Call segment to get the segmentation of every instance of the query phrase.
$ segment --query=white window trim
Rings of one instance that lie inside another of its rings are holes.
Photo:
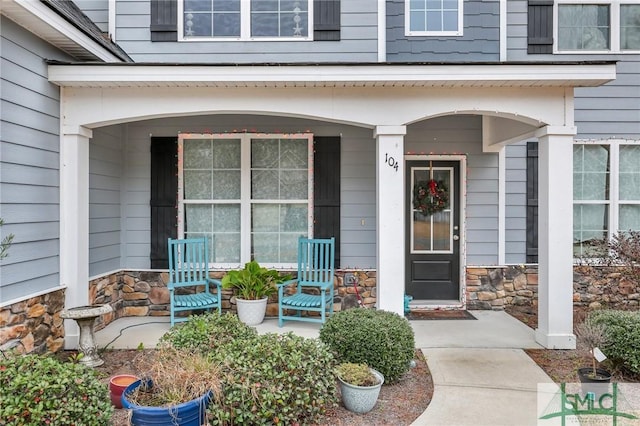
[[[621,139],[610,139],[606,140],[575,140],[574,145],[607,145],[610,147],[609,200],[573,200],[573,205],[584,205],[589,204],[609,206],[607,229],[607,238],[611,239],[615,233],[619,232],[619,217],[620,205],[640,205],[640,200],[620,201],[619,196],[620,174],[619,165],[620,145],[640,145],[640,141]]]
[[[185,37],[184,32],[184,0],[179,0],[177,6],[178,13],[177,24],[178,41],[183,42],[212,42],[210,41],[219,42],[256,41],[265,41],[269,42],[278,41],[290,42],[313,41],[313,24],[314,20],[313,11],[313,0],[306,0],[308,3],[308,35],[305,37],[252,37],[250,33],[250,1],[246,0],[241,0],[241,28],[240,37]]]
[[[241,189],[240,200],[192,200],[185,204],[240,204],[241,213],[240,222],[240,263],[219,263],[211,264],[212,267],[224,269],[238,268],[251,260],[251,208],[253,204],[274,202],[283,203],[296,203],[303,204],[306,200],[260,200],[252,202],[251,197],[251,139],[262,138],[291,139],[307,139],[308,165],[307,170],[308,176],[308,199],[306,203],[308,207],[308,223],[307,234],[309,238],[313,237],[313,225],[314,221],[313,206],[313,134],[309,133],[282,134],[278,133],[224,133],[220,134],[202,133],[179,133],[178,138],[178,217],[177,221],[178,227],[178,238],[184,238],[185,234],[184,223],[185,206],[184,195],[183,167],[183,145],[185,140],[192,139],[241,139]],[[297,268],[297,263],[276,263],[260,262],[262,266],[284,270]]]
[[[458,37],[463,36],[463,16],[464,18],[463,0],[458,0],[458,31],[411,31],[410,22],[410,4],[411,0],[405,0],[405,36],[409,37],[426,36],[445,36]]]
[[[588,54],[598,54],[602,55],[613,54],[639,54],[640,50],[621,50],[620,47],[620,6],[625,5],[640,4],[640,0],[603,0],[599,1],[595,0],[560,0],[553,3],[553,29],[554,33],[553,42],[553,52],[557,54],[579,55]],[[558,13],[558,6],[567,4],[602,5],[606,5],[610,6],[610,49],[606,50],[560,50],[558,47],[559,18]]]

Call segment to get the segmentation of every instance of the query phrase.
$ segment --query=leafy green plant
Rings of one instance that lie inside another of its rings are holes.
[[[253,328],[248,326],[240,321],[236,315],[226,313],[222,314],[215,312],[209,312],[204,314],[191,316],[188,321],[176,325],[161,337],[161,342],[165,342],[170,344],[177,349],[195,350],[203,352],[211,352],[231,342],[250,339],[257,335],[257,331]]]
[[[209,422],[213,425],[240,424],[262,425],[283,424],[320,424],[327,409],[334,406],[337,401],[335,376],[333,372],[335,367],[334,357],[326,346],[316,339],[308,339],[289,333],[283,335],[273,334],[259,335],[252,339],[230,342],[215,352],[214,357],[222,362],[223,371],[222,384],[224,390],[221,400],[212,402],[209,407]]]
[[[78,363],[58,361],[55,357],[31,354],[23,356],[17,354],[0,358],[0,424],[69,426],[67,425],[82,425],[93,426],[108,425],[113,411],[107,385],[101,382],[94,370]]]
[[[336,368],[336,373],[339,378],[345,382],[355,386],[361,386],[363,387],[376,385],[380,382],[376,376],[372,373],[370,369],[366,364],[358,363],[342,363]]]
[[[379,371],[385,378],[385,383],[395,383],[410,369],[410,363],[413,358],[415,349],[415,341],[413,331],[408,321],[399,315],[391,312],[359,308],[338,312],[332,315],[322,327],[320,331],[320,339],[334,351],[339,362],[364,363]]]
[[[278,271],[259,266],[259,263],[254,260],[246,263],[244,269],[230,271],[222,278],[221,284],[224,289],[234,288],[237,297],[249,300],[258,300],[273,295],[277,290],[276,284],[292,279],[291,274],[280,275]]]
[[[596,324],[601,324],[605,326],[606,341],[602,346],[602,350],[613,363],[624,367],[635,374],[640,374],[640,311],[601,310],[590,313],[589,320]]]
[[[3,259],[8,256],[8,250],[13,241],[14,237],[14,234],[9,234],[4,237],[0,243],[0,260]],[[0,225],[1,227],[4,223],[4,222],[2,218],[0,218]]]

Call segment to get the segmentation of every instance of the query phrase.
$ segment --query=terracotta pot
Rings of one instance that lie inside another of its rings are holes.
[[[139,379],[138,377],[131,375],[116,375],[111,378],[109,384],[111,403],[117,408],[122,408],[121,396],[124,390],[131,384]]]

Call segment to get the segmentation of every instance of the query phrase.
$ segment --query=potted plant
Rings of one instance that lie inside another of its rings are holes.
[[[259,263],[254,260],[246,263],[244,269],[230,271],[221,279],[221,284],[224,289],[234,289],[238,316],[242,322],[248,325],[255,325],[260,324],[263,320],[265,315],[268,298],[277,291],[276,285],[293,278],[290,274],[284,275],[280,275],[275,269],[268,269],[259,265]]]
[[[162,425],[199,426],[206,423],[206,411],[208,405],[216,395],[220,395],[220,369],[212,360],[210,356],[199,351],[183,350],[177,349],[168,344],[161,344],[153,355],[142,353],[134,359],[134,367],[138,372],[140,379],[127,386],[122,395],[122,407],[131,410],[131,422],[132,426],[149,424]]]
[[[342,400],[345,407],[350,411],[357,413],[367,413],[374,407],[377,401],[381,387],[384,382],[384,378],[382,374],[362,363],[342,363],[337,368],[336,373],[339,381]]]
[[[592,366],[579,368],[578,373],[579,380],[583,384],[582,388],[585,393],[589,392],[593,392],[595,397],[604,392],[605,392],[611,379],[611,373],[604,369],[598,368],[599,360],[598,361],[600,348],[607,342],[606,325],[598,323],[587,317],[583,322],[576,327],[576,333],[579,340],[586,346],[590,360]]]

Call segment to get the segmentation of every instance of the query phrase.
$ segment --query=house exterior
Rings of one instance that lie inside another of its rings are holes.
[[[0,342],[16,338],[36,350],[77,346],[78,327],[59,318],[60,309],[96,303],[111,303],[115,312],[102,320],[105,324],[123,315],[166,315],[166,242],[169,237],[208,235],[212,265],[219,275],[252,259],[286,271],[295,267],[295,240],[301,235],[337,237],[336,298],[352,292],[354,283],[367,304],[402,314],[405,294],[413,296],[412,309],[502,308],[507,303],[537,303],[539,316],[536,339],[547,348],[574,348],[572,327],[573,257],[591,239],[619,229],[640,228],[640,40],[640,1],[604,1],[596,5],[570,1],[402,1],[339,0],[257,1],[126,0],[62,1],[2,0],[2,142],[0,146],[0,216],[6,221],[0,232],[17,236],[7,258],[0,262]],[[224,307],[234,309],[229,294]]]

